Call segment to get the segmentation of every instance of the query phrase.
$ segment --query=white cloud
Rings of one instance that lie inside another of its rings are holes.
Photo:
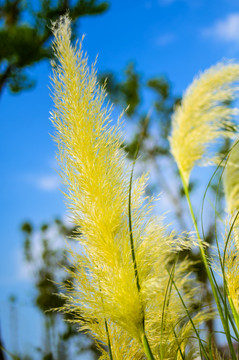
[[[40,189],[48,191],[52,191],[58,189],[60,185],[60,181],[59,176],[55,175],[44,175],[46,176],[42,176],[37,179],[36,178],[36,183]]]
[[[61,185],[61,181],[60,176],[55,173],[53,174],[46,174],[42,175],[34,174],[29,174],[25,175],[23,180],[29,183],[38,189],[45,191],[53,191],[58,190]]]
[[[231,43],[232,44],[238,44],[239,46],[239,13],[231,13],[233,14],[229,14],[226,18],[219,20],[216,21],[212,26],[207,28],[202,31],[202,35],[215,40],[219,42]]]
[[[158,46],[163,46],[167,45],[171,43],[175,40],[175,34],[171,33],[166,33],[168,34],[164,34],[159,36],[155,39],[155,44]]]

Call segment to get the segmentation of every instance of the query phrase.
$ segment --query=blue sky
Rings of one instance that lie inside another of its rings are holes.
[[[176,94],[181,94],[186,88],[198,72],[224,59],[239,59],[239,2],[234,0],[112,0],[109,11],[99,17],[88,17],[80,21],[79,34],[85,33],[84,48],[88,53],[90,61],[94,61],[98,53],[98,71],[112,70],[120,75],[129,61],[134,61],[137,69],[142,75],[142,80],[152,76],[165,74],[172,83]],[[50,66],[46,61],[28,70],[37,83],[33,90],[12,96],[6,89],[0,99],[0,122],[2,138],[0,143],[1,165],[1,220],[0,291],[0,317],[2,317],[9,295],[16,294],[22,303],[32,301],[33,294],[30,275],[25,268],[22,259],[22,236],[19,229],[22,222],[28,220],[37,226],[56,217],[64,217],[66,212],[63,196],[60,192],[60,180],[56,172],[57,166],[55,159],[56,148],[50,135],[54,132],[48,116],[53,103],[50,98],[49,84]]]

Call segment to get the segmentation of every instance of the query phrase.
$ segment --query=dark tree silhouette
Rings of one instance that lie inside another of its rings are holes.
[[[89,15],[96,15],[104,13],[108,8],[109,4],[105,1],[91,0],[80,0],[76,1],[66,0],[42,0],[37,1],[11,0],[0,0],[0,40],[1,44],[0,51],[0,95],[4,88],[8,87],[11,92],[16,93],[33,87],[34,83],[34,79],[30,78],[27,73],[27,68],[42,60],[51,58],[52,54],[50,43],[51,35],[51,21],[55,21],[59,16],[69,12],[71,18],[73,23],[73,33],[74,33],[81,17]]]

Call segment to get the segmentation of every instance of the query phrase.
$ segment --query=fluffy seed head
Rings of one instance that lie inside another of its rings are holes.
[[[228,295],[229,301],[231,305],[239,315],[239,255],[238,238],[232,233],[229,239],[227,247],[227,251],[225,255],[225,267],[224,269],[225,273],[228,292]]]
[[[239,142],[237,141],[236,141],[233,146],[229,154],[224,173],[224,186],[228,213],[231,215],[235,214],[239,209]]]
[[[137,287],[131,251],[128,212],[129,180],[130,174],[122,147],[120,127],[111,125],[111,109],[107,104],[104,89],[98,84],[94,67],[89,68],[86,56],[79,47],[72,47],[70,40],[70,20],[65,16],[54,29],[54,48],[57,60],[53,67],[54,107],[52,119],[56,129],[56,140],[58,147],[58,155],[62,170],[62,176],[68,190],[66,196],[71,213],[73,222],[80,228],[75,237],[78,246],[69,251],[74,265],[69,271],[74,279],[73,283],[66,286],[66,304],[63,311],[75,313],[72,321],[77,323],[80,329],[88,332],[98,342],[102,352],[102,360],[110,358],[105,350],[108,342],[105,323],[108,324],[109,337],[113,348],[114,359],[144,359],[145,355],[141,343],[144,325],[153,353],[158,355],[161,342],[165,359],[176,359],[178,352],[178,342],[184,349],[192,334],[192,328],[185,315],[185,310],[174,288],[170,297],[166,314],[165,326],[162,326],[162,311],[169,278],[166,268],[171,269],[175,253],[183,249],[190,249],[193,242],[190,238],[177,237],[175,233],[169,233],[162,223],[161,219],[150,217],[152,210],[152,199],[147,199],[144,194],[147,179],[144,175],[132,183],[132,221],[135,252],[141,292]],[[175,281],[184,298],[189,310],[193,307],[197,299],[198,284],[190,272],[192,263],[185,259],[175,269]],[[199,323],[204,317],[199,315],[195,321]]]
[[[188,183],[191,171],[196,163],[202,160],[210,160],[204,158],[207,148],[218,139],[222,137],[232,137],[236,128],[232,118],[238,113],[238,109],[233,108],[229,105],[235,97],[236,92],[238,88],[235,84],[239,79],[239,64],[232,63],[226,64],[219,63],[206,71],[193,81],[187,90],[182,100],[181,105],[176,108],[172,120],[172,133],[170,139],[171,151],[186,182]]]
[[[238,214],[239,208],[239,143],[237,140],[232,147],[229,153],[228,157],[224,171],[223,182],[226,201],[226,209],[228,213],[231,217],[230,221],[233,225],[233,231],[235,239],[235,244],[239,250],[239,218]]]

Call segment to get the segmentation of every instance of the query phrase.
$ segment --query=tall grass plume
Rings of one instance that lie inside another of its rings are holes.
[[[239,72],[239,64],[235,63],[220,63],[207,70],[194,80],[187,90],[183,97],[181,105],[176,108],[172,120],[172,133],[170,139],[171,151],[177,163],[179,169],[186,183],[188,183],[191,172],[195,164],[210,161],[211,157],[207,152],[209,146],[216,142],[220,138],[232,138],[238,128],[235,124],[235,117],[238,113],[238,109],[230,105],[235,98],[238,90]]]
[[[200,302],[198,291],[200,285],[192,272],[193,263],[186,259],[175,263],[178,251],[191,249],[194,243],[190,236],[179,236],[165,227],[158,216],[153,216],[154,199],[144,196],[148,177],[144,175],[137,179],[133,179],[131,198],[132,234],[130,230],[128,207],[130,176],[131,172],[122,147],[122,132],[120,122],[113,126],[111,108],[107,101],[105,89],[98,84],[95,65],[89,66],[87,57],[82,48],[82,42],[73,46],[71,42],[70,19],[64,16],[54,27],[54,49],[57,60],[53,64],[53,89],[54,109],[52,113],[52,120],[56,130],[55,139],[58,146],[58,159],[61,166],[63,180],[67,188],[66,197],[73,221],[79,228],[80,235],[76,234],[75,238],[79,249],[69,250],[73,260],[73,270],[69,270],[74,278],[74,282],[67,285],[65,291],[66,304],[63,311],[75,313],[72,321],[77,323],[80,329],[91,334],[102,353],[102,359],[179,359],[182,354],[190,354],[190,360],[198,355],[199,348],[193,334],[193,329],[183,305],[175,289],[170,282],[169,272],[175,264],[173,278],[185,300],[190,313],[194,316],[195,302]],[[207,314],[201,311],[194,318],[197,327],[207,318]],[[137,267],[139,287],[135,276],[135,264]],[[135,261],[132,257],[132,246],[134,247]],[[129,240],[133,234],[133,245]]]

